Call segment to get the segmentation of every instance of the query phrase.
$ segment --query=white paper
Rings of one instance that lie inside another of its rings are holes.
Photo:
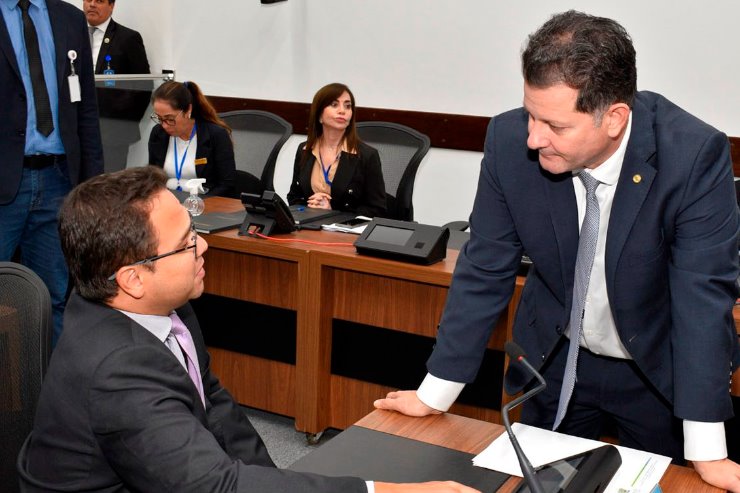
[[[602,446],[603,442],[575,437],[518,423],[515,423],[512,428],[523,450],[534,468]],[[649,493],[662,477],[672,459],[667,457],[616,445],[623,463],[604,492],[609,493]],[[522,475],[520,467],[507,433],[503,433],[482,452],[473,459],[474,465],[521,477]]]
[[[357,216],[355,219],[365,220],[369,222],[355,226],[351,226],[346,224],[338,223],[326,224],[321,226],[322,229],[328,231],[341,232],[355,234],[360,235],[372,219],[372,218],[364,216]]]

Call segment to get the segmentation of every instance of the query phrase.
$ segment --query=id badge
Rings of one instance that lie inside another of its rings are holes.
[[[72,103],[79,102],[81,101],[81,90],[79,80],[79,78],[76,73],[75,68],[74,62],[77,58],[77,54],[75,50],[69,50],[67,54],[70,64],[71,74],[68,78],[69,89],[70,95],[70,99]]]
[[[81,92],[79,78],[76,74],[68,76],[69,89],[70,95],[70,99],[72,103],[79,102],[81,101]]]

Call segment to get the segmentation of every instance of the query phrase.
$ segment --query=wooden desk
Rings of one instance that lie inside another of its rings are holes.
[[[331,374],[332,319],[340,319],[433,338],[440,319],[458,252],[448,249],[446,260],[430,266],[420,266],[358,255],[352,246],[331,246],[294,241],[280,242],[238,236],[236,229],[204,236],[210,245],[205,255],[206,262],[205,293],[292,310],[297,313],[295,365],[211,347],[212,369],[241,404],[296,418],[296,429],[312,434],[318,433],[329,427],[344,429],[373,410],[372,402],[395,388]],[[507,311],[502,316],[488,347],[500,350],[510,337],[513,318],[524,280],[519,278]],[[347,234],[318,231],[304,231],[299,234],[280,235],[276,238],[322,242],[351,243],[355,238]],[[455,403],[450,412],[496,423],[501,423],[500,411]],[[215,197],[206,201],[208,211],[231,211],[242,209],[239,201]],[[246,320],[237,330],[254,330]],[[502,403],[512,399],[502,392]],[[740,387],[740,378],[735,378],[734,387]]]
[[[204,236],[210,245],[205,257],[205,293],[293,310],[297,313],[296,364],[292,365],[211,347],[212,368],[239,403],[296,418],[296,429],[310,433],[318,433],[329,427],[344,429],[372,410],[372,402],[394,388],[331,374],[332,319],[340,319],[433,338],[440,320],[458,251],[448,250],[446,259],[431,266],[421,266],[357,255],[353,246],[331,246],[294,241],[280,242],[238,236],[236,229]],[[502,316],[489,348],[500,349],[510,334],[514,312],[523,282],[520,278],[508,312]],[[304,231],[299,234],[279,235],[283,239],[299,239],[320,242],[352,243],[356,237],[340,233]],[[450,411],[500,423],[500,411],[457,404]],[[242,207],[238,201],[212,197],[206,201],[208,211],[232,211]],[[251,330],[247,322],[242,330]],[[504,402],[511,397],[502,395]]]
[[[473,454],[477,454],[484,450],[494,439],[504,432],[504,428],[499,425],[447,413],[423,418],[412,418],[393,412],[376,410],[354,424],[359,426],[454,449]],[[664,492],[720,493],[724,491],[704,483],[693,469],[671,465],[660,482]],[[512,492],[520,480],[519,478],[510,478],[499,491],[503,493]]]

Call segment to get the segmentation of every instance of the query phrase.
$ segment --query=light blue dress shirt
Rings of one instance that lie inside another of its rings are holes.
[[[40,154],[61,154],[65,153],[59,130],[58,109],[58,94],[55,46],[54,39],[45,0],[30,0],[29,14],[34,23],[38,38],[43,70],[51,107],[54,129],[47,138],[36,130],[36,111],[24,38],[22,16],[21,10],[18,6],[18,0],[0,0],[0,10],[7,26],[11,41],[25,89],[28,113],[26,127],[25,155]]]

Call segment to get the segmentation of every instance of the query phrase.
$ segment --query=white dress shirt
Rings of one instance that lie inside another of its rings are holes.
[[[110,22],[113,17],[109,17],[108,19],[96,27],[92,37],[92,52],[93,70],[97,63],[97,59],[102,45],[104,40],[105,33]],[[87,27],[93,27],[89,23]]]
[[[605,267],[605,251],[607,232],[612,205],[627,146],[631,132],[632,118],[631,113],[626,131],[618,150],[603,163],[591,170],[586,171],[602,183],[595,191],[600,211],[599,233],[594,261],[587,294],[580,345],[593,353],[619,358],[632,359],[620,339],[612,315],[606,288]],[[684,440],[684,455],[687,460],[704,461],[726,458],[727,454],[724,423],[709,423],[683,420]],[[417,391],[417,395],[424,404],[435,409],[446,412],[458,397],[465,384],[441,379],[428,373]],[[581,170],[575,170],[573,181],[577,204],[579,226],[585,217],[586,191],[580,179],[575,174]]]

